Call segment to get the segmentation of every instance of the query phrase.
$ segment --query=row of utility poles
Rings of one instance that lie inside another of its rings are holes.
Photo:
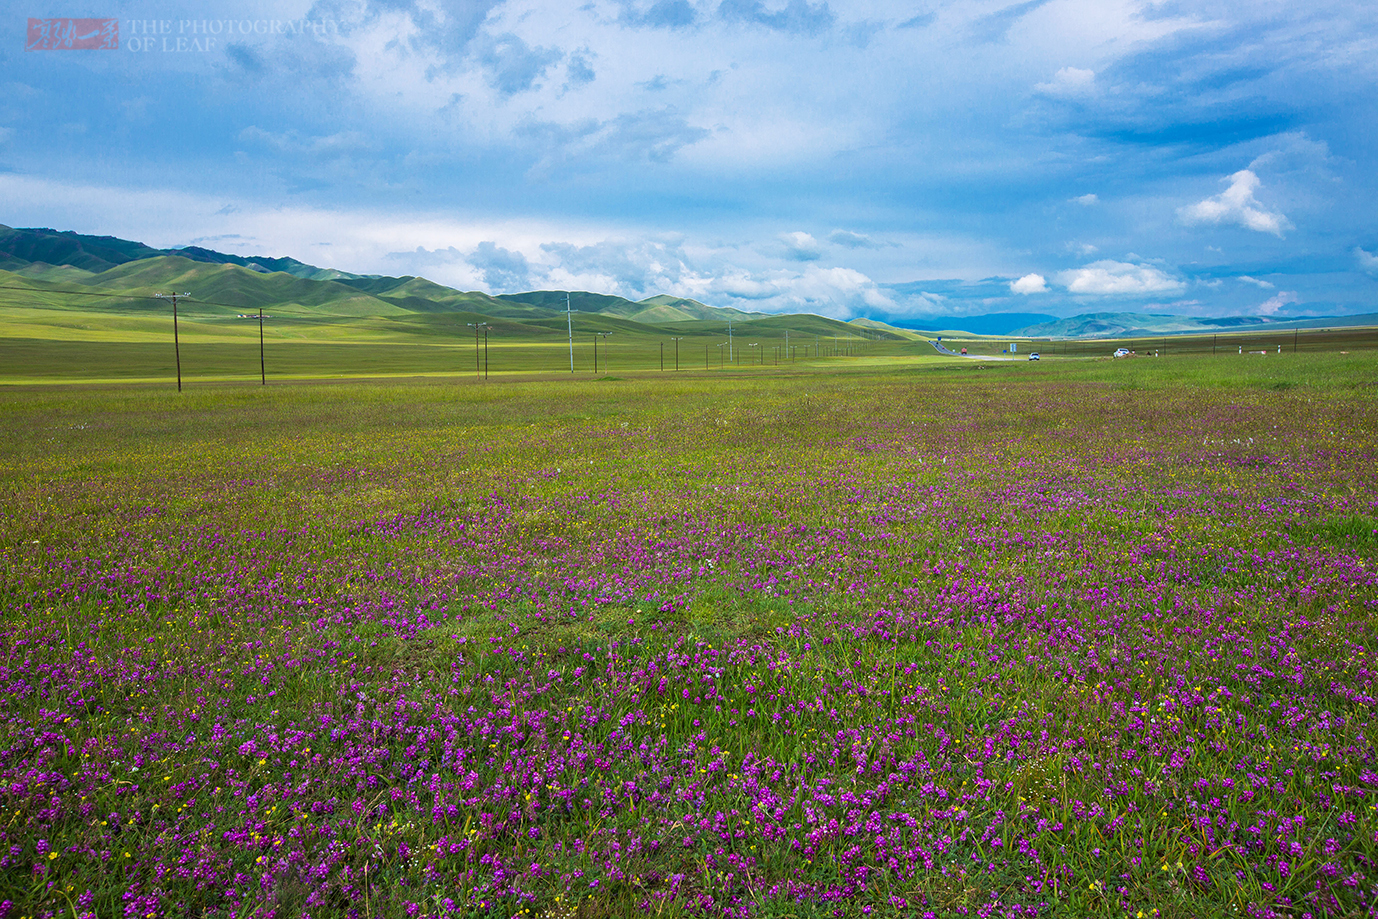
[[[491,327],[487,322],[478,321],[465,324],[475,331],[475,376],[488,380],[489,371],[488,337]],[[180,359],[180,341],[178,321],[178,301],[191,296],[188,292],[155,294],[155,298],[170,302],[172,306],[175,355],[178,393],[182,391],[182,379]],[[264,320],[272,318],[259,307],[256,315],[242,315],[237,318],[258,320],[261,385],[266,385],[266,363],[264,343]],[[733,320],[727,320],[728,341],[718,344],[721,368],[727,362],[736,363]],[[569,295],[566,294],[570,356],[570,373],[574,372],[572,317]],[[594,331],[593,372],[598,373],[598,341],[601,336],[605,344],[612,331]],[[684,336],[673,336],[668,339],[674,343],[674,371],[680,371],[679,345]],[[756,356],[755,363],[764,364],[764,351],[756,341],[747,344]],[[786,329],[786,344],[783,351],[787,360],[797,359],[788,345],[789,333]],[[665,344],[660,342],[660,370],[665,371]],[[710,346],[705,344],[705,369],[710,369]],[[781,349],[777,346],[774,350],[775,364],[779,363]],[[819,336],[815,336],[815,358],[819,352]],[[835,339],[834,354],[839,353]],[[724,346],[728,349],[725,356],[721,350]]]

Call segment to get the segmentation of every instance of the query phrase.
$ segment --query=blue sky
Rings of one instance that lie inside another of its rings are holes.
[[[1150,2],[1103,0],[844,2],[801,0],[605,0],[563,3],[522,0],[321,0],[317,2],[29,2],[0,19],[0,223],[116,235],[163,247],[196,244],[246,255],[286,256],[359,273],[418,274],[453,287],[501,292],[572,287],[638,298],[664,292],[737,308],[900,319],[999,312],[1139,311],[1193,315],[1329,315],[1378,311],[1378,8],[1370,2]],[[118,50],[25,50],[30,17],[118,18]]]

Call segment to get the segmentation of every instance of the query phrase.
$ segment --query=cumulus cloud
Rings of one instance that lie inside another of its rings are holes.
[[[1082,268],[1059,273],[1057,280],[1073,294],[1112,295],[1140,295],[1181,291],[1185,285],[1159,269],[1146,264],[1136,264],[1111,260],[1100,260]]]
[[[1035,90],[1046,95],[1061,97],[1072,97],[1088,95],[1095,90],[1095,71],[1072,67],[1064,67],[1057,71],[1052,81],[1036,84]]]
[[[1283,231],[1292,226],[1283,214],[1266,210],[1253,194],[1261,186],[1258,176],[1247,168],[1228,177],[1229,187],[1220,194],[1179,209],[1178,214],[1183,223],[1190,225],[1209,224],[1231,224],[1255,231],[1269,233],[1281,237]]]
[[[762,277],[738,270],[719,278],[713,278],[706,287],[705,295],[721,294],[754,302],[755,308],[771,312],[809,312],[844,319],[875,309],[890,310],[895,309],[895,302],[865,274],[850,268],[809,266],[801,272],[778,272]]]
[[[1359,246],[1354,249],[1354,254],[1361,270],[1373,275],[1378,276],[1378,254],[1368,252]]]
[[[1045,277],[1036,273],[1031,273],[1010,282],[1009,287],[1013,293],[1025,295],[1048,292],[1048,288]]]
[[[685,284],[692,283],[697,276],[679,239],[630,239],[612,238],[584,245],[562,242],[542,243],[541,248],[542,285],[575,288],[617,294],[637,300],[657,293],[683,292]]]
[[[491,292],[513,292],[529,289],[530,267],[524,255],[498,246],[492,241],[484,241],[479,243],[474,252],[467,257],[467,261],[481,272],[485,283]]]
[[[1260,315],[1274,315],[1287,305],[1301,302],[1297,292],[1282,291],[1261,304],[1255,310]]]
[[[817,240],[806,232],[797,231],[789,233],[781,234],[780,239],[784,244],[787,258],[797,261],[811,261],[818,260],[823,254],[821,246]]]

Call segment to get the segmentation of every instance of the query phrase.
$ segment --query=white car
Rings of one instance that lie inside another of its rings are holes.
[[[1125,348],[1119,348],[1114,352],[1113,357],[1118,358],[1124,358],[1130,356],[1131,353],[1129,349]]]
[[[1029,354],[1028,360],[1034,361],[1040,360],[1040,356],[1038,352],[1033,352]]]

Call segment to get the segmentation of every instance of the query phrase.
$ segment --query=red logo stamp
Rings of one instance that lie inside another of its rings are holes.
[[[119,19],[79,18],[29,18],[25,51],[82,50],[119,50]]]

